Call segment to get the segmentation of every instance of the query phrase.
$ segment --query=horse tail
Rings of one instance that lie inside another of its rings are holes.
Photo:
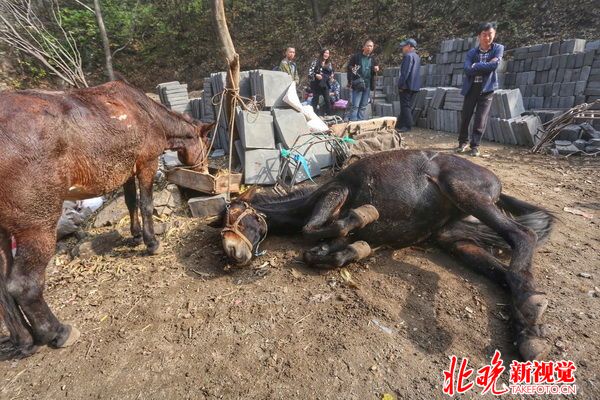
[[[21,312],[13,297],[9,293],[7,285],[7,278],[13,262],[13,258],[11,244],[11,237],[4,231],[0,227],[0,324],[3,322],[13,338],[18,331],[21,325]]]
[[[543,244],[547,239],[551,232],[556,218],[552,213],[545,209],[526,202],[505,194],[501,194],[499,199],[496,204],[503,212],[520,225],[528,228],[534,231],[538,237],[537,245]],[[511,249],[508,244],[499,234],[477,219],[468,217],[453,224],[449,230],[445,231],[446,234],[458,239],[468,239],[473,241],[480,245],[504,249]]]
[[[7,276],[12,262],[11,241],[10,237],[0,229],[0,322],[6,320],[5,317],[7,313],[6,308],[10,306],[10,302],[11,298],[6,285]]]

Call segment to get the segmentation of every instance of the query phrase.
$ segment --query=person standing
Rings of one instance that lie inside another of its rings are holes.
[[[287,47],[285,54],[285,58],[280,62],[279,69],[280,71],[288,73],[296,84],[297,86],[299,83],[299,76],[296,64],[294,61],[296,53],[295,48],[291,47]]]
[[[461,93],[464,97],[461,126],[458,140],[459,144],[455,151],[463,154],[466,150],[468,138],[468,128],[474,112],[474,122],[470,144],[470,154],[476,157],[480,155],[479,146],[487,124],[494,91],[498,89],[498,79],[496,71],[504,53],[504,46],[494,42],[496,31],[495,23],[487,22],[479,25],[477,33],[479,43],[477,47],[470,49],[467,53],[464,65],[464,78]]]
[[[401,41],[400,46],[404,55],[400,68],[400,74],[398,82],[398,87],[401,107],[401,111],[396,122],[396,130],[403,132],[411,131],[413,125],[412,110],[412,104],[415,93],[419,91],[421,86],[420,71],[421,62],[420,57],[416,52],[417,42],[412,38]]]
[[[323,49],[320,53],[319,57],[312,62],[309,71],[309,76],[310,86],[313,93],[312,106],[316,113],[320,98],[322,96],[324,100],[323,110],[325,115],[331,115],[331,104],[329,94],[329,78],[334,75],[333,66],[330,59],[330,51],[327,49]]]
[[[349,118],[350,121],[365,120],[365,111],[370,99],[370,91],[375,88],[375,80],[376,74],[379,70],[379,66],[377,61],[373,54],[374,47],[374,43],[371,39],[364,41],[362,51],[351,56],[348,63],[347,70],[348,85],[352,90],[351,100],[352,104],[351,112]]]

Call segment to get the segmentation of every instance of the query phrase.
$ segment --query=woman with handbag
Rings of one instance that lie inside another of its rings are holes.
[[[310,86],[313,93],[312,104],[313,109],[317,112],[317,107],[319,104],[320,97],[322,96],[324,100],[323,110],[325,115],[331,115],[331,106],[329,94],[329,78],[334,75],[333,66],[330,59],[330,51],[327,49],[323,49],[320,53],[319,57],[312,62],[309,71],[309,76]]]

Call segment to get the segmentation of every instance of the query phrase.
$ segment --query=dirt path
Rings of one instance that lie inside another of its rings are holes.
[[[506,295],[492,283],[462,267],[435,249],[381,250],[365,262],[348,267],[360,289],[346,287],[338,271],[316,273],[295,260],[305,246],[298,238],[269,238],[263,247],[269,251],[246,269],[224,272],[218,230],[184,217],[172,217],[173,228],[164,237],[165,255],[147,258],[140,248],[131,249],[123,242],[106,255],[49,268],[47,298],[62,321],[74,321],[83,334],[78,345],[61,351],[45,349],[25,360],[0,363],[0,399],[144,399],[167,398],[220,399],[377,399],[388,392],[400,399],[442,398],[442,370],[449,368],[449,356],[470,357],[470,365],[477,368],[488,363],[495,348],[501,350],[507,366],[516,353],[511,341]],[[572,157],[568,159],[526,154],[524,149],[486,144],[480,163],[491,168],[501,178],[506,193],[546,207],[561,218],[549,242],[535,256],[535,270],[541,289],[549,294],[550,303],[545,320],[551,327],[552,359],[570,359],[576,363],[580,399],[600,399],[600,223],[600,160]],[[410,148],[451,149],[455,137],[419,129],[406,138]],[[565,205],[595,214],[593,220],[563,212]],[[591,274],[591,279],[579,276],[580,272]],[[107,230],[93,230],[93,236]]]

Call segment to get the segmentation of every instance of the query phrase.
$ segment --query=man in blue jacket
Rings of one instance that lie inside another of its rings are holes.
[[[406,39],[399,44],[404,55],[400,68],[400,74],[398,82],[398,87],[401,107],[401,111],[396,122],[396,130],[403,132],[410,131],[413,125],[412,112],[412,105],[414,94],[418,92],[421,86],[420,73],[421,60],[419,56],[416,52],[417,42],[413,39]]]
[[[469,50],[466,56],[464,67],[465,76],[463,82],[461,93],[464,97],[461,126],[458,140],[459,146],[455,149],[459,154],[466,151],[468,136],[468,128],[472,117],[475,110],[475,117],[470,144],[471,156],[480,156],[479,145],[487,124],[494,90],[498,89],[498,79],[496,70],[503,57],[504,46],[494,42],[496,31],[495,23],[486,22],[479,25],[477,32],[479,42],[478,46]]]

